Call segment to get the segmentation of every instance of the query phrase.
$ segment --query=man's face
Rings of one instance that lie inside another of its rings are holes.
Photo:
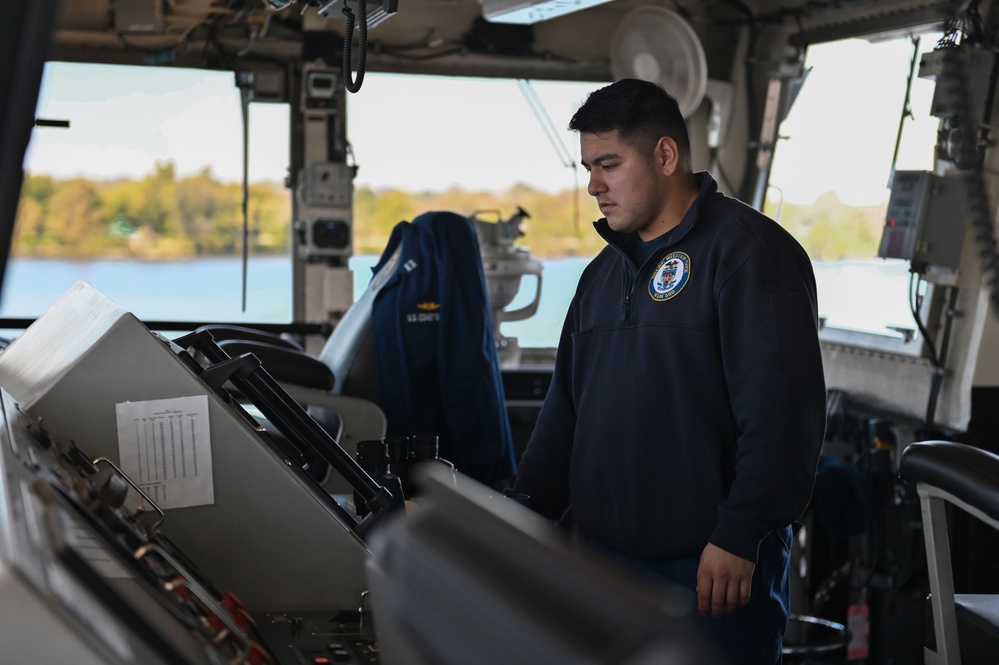
[[[659,234],[651,229],[666,207],[666,176],[654,150],[646,154],[621,140],[617,129],[609,132],[580,134],[581,154],[582,163],[589,173],[588,193],[595,198],[611,229],[620,232],[637,232],[640,238],[646,242]]]

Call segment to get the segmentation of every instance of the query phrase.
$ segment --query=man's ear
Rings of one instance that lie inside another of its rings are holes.
[[[675,140],[666,136],[662,136],[659,140],[656,146],[656,157],[661,165],[663,174],[671,177],[678,169],[680,160],[678,146]]]

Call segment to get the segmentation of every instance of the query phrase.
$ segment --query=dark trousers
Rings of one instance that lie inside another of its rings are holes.
[[[697,612],[696,583],[699,556],[683,559],[662,560],[637,558],[611,550],[597,543],[591,543],[594,548],[627,567],[644,574],[651,573],[691,592],[688,596],[691,618],[706,638],[718,652],[724,665],[777,665],[781,663],[781,650],[789,613],[789,569],[792,532],[790,526],[770,533],[760,544],[758,560],[754,572],[749,603],[722,618],[703,617]]]

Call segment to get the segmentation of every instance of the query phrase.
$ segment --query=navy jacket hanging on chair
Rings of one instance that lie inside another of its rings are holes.
[[[374,271],[378,272],[402,243],[402,249],[395,271],[377,295],[373,305],[372,322],[378,361],[380,404],[387,417],[389,435],[438,434],[441,456],[453,462],[459,471],[486,484],[495,484],[514,475],[513,443],[494,338],[493,323],[476,233],[470,219],[451,212],[429,212],[396,226]]]

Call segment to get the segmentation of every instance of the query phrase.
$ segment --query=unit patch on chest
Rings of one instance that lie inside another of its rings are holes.
[[[673,252],[664,257],[657,267],[649,284],[649,294],[656,301],[670,300],[680,293],[689,279],[691,262],[689,256],[683,252]]]

